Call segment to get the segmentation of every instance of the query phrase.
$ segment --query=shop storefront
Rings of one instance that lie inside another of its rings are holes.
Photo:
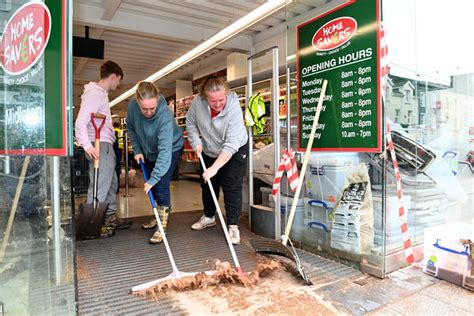
[[[456,222],[473,226],[473,207],[472,138],[473,112],[472,59],[468,57],[469,45],[463,40],[450,40],[449,48],[443,49],[430,39],[456,37],[446,25],[440,26],[445,10],[453,10],[459,15],[463,9],[425,1],[410,1],[399,7],[392,1],[347,1],[328,3],[319,16],[307,21],[289,22],[287,48],[287,60],[297,59],[296,75],[299,117],[293,132],[299,136],[290,143],[292,148],[304,148],[309,134],[314,109],[312,105],[318,96],[322,79],[329,79],[326,107],[316,133],[314,151],[306,174],[304,195],[300,202],[302,206],[303,247],[324,255],[357,265],[364,271],[381,277],[413,262],[422,260],[426,229],[437,229],[440,238],[448,239],[439,225]],[[362,202],[344,199],[351,193],[362,196]],[[461,253],[465,246],[458,242],[457,248]],[[455,20],[462,24],[468,19],[460,17]]]

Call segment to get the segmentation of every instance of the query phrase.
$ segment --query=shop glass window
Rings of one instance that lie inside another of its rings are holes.
[[[24,8],[30,8],[32,4],[45,7],[51,14],[51,25],[56,26],[61,19],[61,1],[43,1],[8,0],[0,2],[1,33],[3,37],[2,54],[4,58],[0,73],[0,303],[0,315],[76,315],[75,282],[70,175],[70,157],[46,155],[46,149],[51,145],[46,118],[52,107],[64,105],[56,95],[62,80],[51,79],[51,70],[61,63],[61,46],[56,50],[52,48],[57,42],[61,43],[61,34],[56,36],[57,27],[51,33],[43,52],[38,59],[27,54],[32,50],[22,50],[18,60],[19,45],[24,44],[31,34],[39,36],[46,26],[44,11],[38,10],[42,14],[35,15],[28,11],[28,21],[22,16]],[[13,29],[7,25],[16,19],[25,22],[16,29],[15,34],[7,33]],[[18,45],[14,38],[26,39]],[[59,193],[53,198],[53,192]],[[66,30],[60,27],[59,32]]]

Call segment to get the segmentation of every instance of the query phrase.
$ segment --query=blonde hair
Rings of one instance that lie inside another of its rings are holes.
[[[135,94],[135,99],[139,102],[146,99],[159,98],[160,92],[159,88],[155,86],[152,82],[142,81],[138,84]]]
[[[200,96],[205,98],[209,92],[223,91],[228,92],[229,88],[225,80],[221,77],[213,76],[209,76],[204,82],[201,87],[200,92]]]

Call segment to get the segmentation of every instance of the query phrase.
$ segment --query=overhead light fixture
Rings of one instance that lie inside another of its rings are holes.
[[[162,78],[181,67],[187,63],[215,47],[218,46],[244,30],[281,9],[293,1],[291,0],[268,0],[267,2],[217,33],[209,39],[196,47],[158,71],[143,80],[153,82]],[[128,90],[113,100],[109,104],[111,107],[123,101],[134,94],[137,86],[136,84],[134,87]]]

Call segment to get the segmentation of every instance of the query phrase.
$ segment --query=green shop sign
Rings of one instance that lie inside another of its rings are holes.
[[[312,150],[325,151],[381,152],[381,124],[379,68],[379,35],[380,29],[379,0],[352,0],[324,14],[297,26],[297,43],[298,105],[298,143],[300,151],[305,149],[309,138],[323,79],[329,80]]]
[[[0,83],[0,93],[4,95],[0,100],[0,155],[27,155],[31,154],[66,155],[71,144],[67,140],[68,131],[72,127],[67,125],[68,120],[66,108],[69,101],[69,87],[68,80],[70,53],[68,49],[69,13],[70,0],[47,0],[43,2],[33,1],[27,2],[14,11],[6,22],[2,32],[0,61],[1,65],[0,74],[3,79]]]

